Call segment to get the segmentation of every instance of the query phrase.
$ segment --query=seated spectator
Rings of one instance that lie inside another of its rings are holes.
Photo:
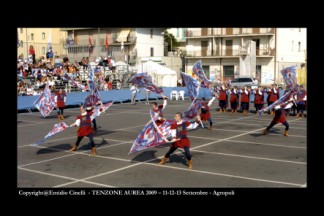
[[[28,84],[26,90],[27,97],[28,96],[33,96],[34,89],[32,88],[30,84]]]

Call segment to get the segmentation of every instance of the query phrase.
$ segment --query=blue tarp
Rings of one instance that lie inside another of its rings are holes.
[[[104,91],[100,91],[100,95],[103,103],[111,101],[123,103],[121,102],[130,102],[131,98],[131,92],[128,88],[124,90],[116,90]],[[72,93],[67,93],[66,106],[74,106],[79,105],[84,103],[85,97],[91,93],[87,92],[70,92]],[[36,109],[34,103],[39,96],[18,96],[17,100],[18,110],[31,109]],[[165,96],[169,97],[172,90],[178,91],[183,90],[185,91],[185,97],[188,97],[187,87],[164,87],[163,90]],[[139,91],[136,96],[136,100],[146,100],[146,90],[143,88],[139,88]],[[156,94],[151,91],[149,98],[152,99],[162,98],[161,95]]]
[[[125,90],[120,90],[100,91],[101,98],[103,103],[111,101],[123,103],[121,102],[130,102],[131,98],[131,93],[129,89],[123,89]],[[85,97],[91,93],[88,92],[74,92],[70,93],[67,93],[66,106],[76,106],[84,103]],[[37,109],[34,105],[35,100],[40,96],[18,96],[17,101],[18,99],[18,110],[33,109]],[[185,97],[189,97],[188,92],[186,87],[164,87],[163,90],[165,96],[170,97],[170,93],[174,90],[178,91],[183,90],[185,91]],[[136,96],[136,100],[146,100],[146,91],[144,88],[140,88]],[[199,93],[199,98],[204,97],[209,100],[211,97],[208,89],[200,88]],[[149,98],[152,99],[162,99],[161,95],[156,94],[151,91]],[[254,101],[254,95],[250,95],[250,101]],[[284,90],[280,90],[280,98],[283,94]],[[266,103],[267,94],[265,94],[264,100]]]

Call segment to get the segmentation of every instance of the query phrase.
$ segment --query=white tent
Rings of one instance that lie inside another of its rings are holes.
[[[160,87],[176,87],[177,85],[177,72],[152,61],[148,61],[146,62],[141,64],[138,68],[138,73],[145,72],[147,72],[152,78],[153,83]]]

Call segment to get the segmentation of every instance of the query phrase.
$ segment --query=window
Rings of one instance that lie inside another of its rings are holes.
[[[35,34],[31,33],[31,40],[34,40],[34,35]]]
[[[153,57],[154,55],[154,48],[152,46],[150,49],[150,56]]]
[[[42,40],[46,39],[45,38],[45,33],[43,31],[42,36]]]
[[[153,29],[150,29],[150,37],[152,40],[153,36]]]
[[[301,42],[298,42],[298,52],[300,52],[301,44]]]
[[[20,32],[22,35],[23,31],[23,28],[20,28]]]
[[[179,28],[177,28],[177,36],[179,39]]]
[[[299,28],[299,32],[301,32],[301,28]]]
[[[45,47],[42,47],[42,54],[45,54]]]
[[[20,45],[23,49],[23,41],[21,39],[20,44]]]
[[[293,53],[294,41],[292,41],[292,42],[292,50],[291,50]]]

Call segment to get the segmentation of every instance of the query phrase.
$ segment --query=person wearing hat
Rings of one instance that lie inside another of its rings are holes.
[[[58,119],[60,120],[64,120],[63,111],[65,107],[66,97],[65,91],[64,93],[62,89],[58,89],[60,90],[56,93],[55,99],[54,97],[55,102],[57,105]]]
[[[92,155],[95,156],[96,156],[96,149],[93,137],[94,136],[93,131],[91,125],[91,117],[90,117],[93,113],[92,111],[88,112],[83,108],[81,108],[81,115],[77,116],[75,123],[71,124],[70,127],[74,126],[78,126],[79,128],[77,131],[77,140],[75,144],[69,151],[76,151],[80,143],[84,136],[90,137],[89,138],[91,147]]]
[[[92,119],[93,127],[93,132],[96,133],[97,131],[97,129],[96,118],[94,118]],[[87,106],[86,109],[87,114],[88,113],[92,112],[93,114],[94,107],[92,106]]]
[[[282,104],[277,106],[274,108],[275,112],[274,113],[275,115],[272,121],[268,127],[263,131],[263,135],[264,135],[268,134],[270,129],[275,125],[279,123],[281,123],[286,127],[285,129],[284,136],[288,136],[289,125],[286,119],[285,114],[286,114],[285,109],[287,109],[290,105],[290,108],[292,104],[291,100],[288,101]]]

